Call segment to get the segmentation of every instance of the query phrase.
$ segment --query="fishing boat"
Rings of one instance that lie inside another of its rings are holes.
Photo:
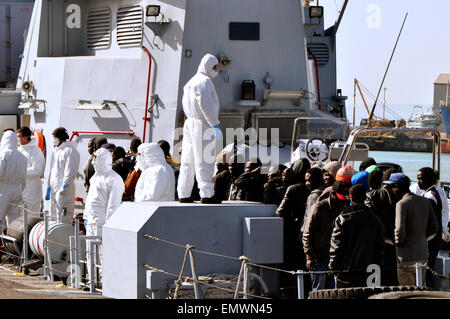
[[[415,105],[407,123],[408,127],[425,128],[430,128],[435,129],[442,123],[441,118],[439,114],[429,113],[424,113],[423,111],[423,107],[419,105]]]

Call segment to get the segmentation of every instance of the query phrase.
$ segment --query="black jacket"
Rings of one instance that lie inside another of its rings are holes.
[[[230,187],[232,181],[232,177],[231,173],[227,170],[225,170],[215,175],[213,179],[214,185],[215,196],[223,201],[227,201],[229,197]]]
[[[264,186],[264,203],[267,204],[274,204],[278,206],[281,202],[287,189],[284,183],[281,178],[274,178],[266,183]]]
[[[375,264],[383,267],[384,247],[384,231],[382,223],[376,215],[372,213],[370,209],[364,205],[356,205],[345,209],[335,220],[330,245],[330,257],[329,268],[333,270],[361,270],[364,272],[368,265]]]
[[[237,191],[236,195],[231,197],[232,199],[246,201],[263,202],[264,185],[266,182],[266,176],[261,174],[258,170],[258,172],[247,172],[238,177],[234,182],[233,185]]]
[[[394,233],[395,223],[395,210],[396,204],[399,200],[392,192],[391,193],[385,185],[381,188],[376,190],[372,190],[367,193],[366,197],[365,205],[369,207],[372,211],[381,221],[384,227],[385,233],[385,238],[390,240],[393,246],[395,241]]]
[[[323,200],[312,206],[312,210],[305,219],[305,228],[303,234],[303,243],[304,251],[308,259],[313,260],[316,265],[319,262],[328,262],[330,249],[330,240],[332,233],[335,219],[336,219],[346,206],[347,202],[339,200],[332,200],[330,196],[329,198]]]

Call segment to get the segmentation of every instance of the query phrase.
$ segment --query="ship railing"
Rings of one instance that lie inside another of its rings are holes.
[[[441,182],[441,186],[445,193],[448,199],[450,199],[450,182]]]
[[[166,287],[175,290],[170,298],[174,299],[178,298],[180,289],[194,289],[195,299],[204,299],[205,293],[202,287],[218,289],[229,293],[233,293],[233,299],[238,299],[240,295],[244,299],[252,298],[259,299],[273,299],[268,296],[268,289],[262,278],[251,272],[253,267],[265,269],[296,276],[297,282],[297,299],[305,299],[305,276],[310,276],[314,274],[323,274],[331,276],[343,273],[367,273],[367,287],[378,289],[378,292],[382,292],[381,279],[381,270],[392,270],[402,268],[415,269],[417,287],[424,287],[424,275],[427,271],[437,278],[449,281],[450,276],[441,274],[432,269],[426,264],[418,263],[406,266],[386,267],[381,268],[379,265],[370,265],[365,269],[346,269],[340,270],[308,271],[300,270],[292,271],[274,267],[253,263],[247,256],[234,257],[201,250],[190,244],[183,245],[159,238],[149,234],[143,236],[156,241],[162,242],[185,249],[185,253],[179,274],[178,274],[147,264],[142,265],[147,271],[162,274],[168,277],[177,278],[173,281],[166,279]],[[211,283],[211,277],[207,276],[198,276],[195,262],[194,253],[201,254],[205,254],[222,258],[232,259],[241,263],[240,271],[238,276],[232,280],[221,281],[218,283]],[[250,280],[257,280],[261,285],[263,292],[263,296],[249,293]],[[150,289],[150,294],[145,295],[149,299],[157,299],[165,296],[164,289]],[[191,277],[184,276],[184,272],[189,257],[191,269]],[[408,290],[407,286],[397,286],[398,290]],[[150,279],[151,275],[145,276]],[[242,292],[240,289],[242,281]]]
[[[78,289],[86,287],[89,288],[90,293],[95,293],[100,292],[102,269],[101,261],[102,245],[102,236],[90,236],[80,235],[80,216],[75,216],[74,229],[74,235],[69,237],[70,243],[69,247],[70,251],[70,274],[67,282],[69,287]],[[87,269],[88,277],[83,277]]]

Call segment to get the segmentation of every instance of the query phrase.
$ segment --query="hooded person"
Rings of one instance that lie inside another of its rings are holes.
[[[95,171],[95,170],[91,162],[92,161],[93,153],[104,145],[108,143],[107,139],[104,137],[98,137],[90,140],[88,144],[88,151],[90,155],[90,156],[84,170],[85,178],[85,182],[84,184],[86,189],[86,193],[88,193],[90,184],[89,182],[90,178],[94,175]]]
[[[47,191],[45,199],[51,201],[50,217],[61,223],[71,224],[72,222],[74,211],[75,185],[75,179],[78,174],[80,159],[79,153],[71,143],[66,140],[70,137],[65,128],[59,127],[52,132],[53,142],[55,149],[51,156],[50,171],[47,186]]]
[[[87,225],[99,226],[100,227],[109,219],[119,206],[121,202],[121,198],[124,191],[124,186],[122,178],[112,168],[112,157],[110,153],[107,149],[101,148],[95,152],[92,163],[96,172],[91,179],[91,186],[86,199],[86,207],[84,211],[84,219],[87,220]]]
[[[155,143],[142,143],[138,149],[137,165],[142,171],[141,176],[137,182],[135,192],[135,202],[154,201],[173,201],[175,198],[175,178],[173,169],[170,164],[167,163],[163,151],[159,145]]]
[[[305,178],[306,172],[310,167],[310,162],[306,159],[299,159],[292,164],[290,168],[286,172],[285,176],[288,187],[281,203],[277,209],[276,213],[278,217],[282,217],[284,226],[284,265],[285,269],[306,269],[306,258],[303,249],[302,241],[300,235],[300,228],[303,223],[308,195],[310,193],[305,184]],[[295,279],[290,278],[293,276],[287,276],[281,279],[284,285],[295,285]]]
[[[215,152],[210,159],[204,158],[204,150],[211,145],[215,143],[214,138],[208,132],[214,128],[214,135],[216,140],[222,140],[222,134],[220,130],[218,116],[220,107],[218,97],[212,79],[217,75],[218,59],[210,54],[206,54],[201,61],[197,72],[184,87],[184,93],[182,102],[183,106],[183,111],[187,118],[184,124],[183,133],[182,150],[180,172],[177,189],[179,200],[181,202],[193,202],[191,195],[194,183],[194,177],[196,177],[202,203],[217,203],[221,201],[214,196],[214,186],[213,179],[215,168]]]
[[[26,157],[21,152],[17,150],[19,142],[18,138],[15,132],[11,131],[6,131],[3,135],[0,146],[0,224],[5,217],[8,226],[17,218],[21,215],[22,211],[20,207],[22,204],[22,193],[25,188],[26,183],[27,161]]]
[[[28,127],[22,127],[17,130],[17,135],[19,139],[20,145],[18,149],[27,159],[26,184],[23,194],[23,201],[32,216],[33,215],[39,218],[41,207],[41,201],[43,196],[41,178],[44,172],[45,166],[45,159],[42,150],[36,145],[36,139],[31,138],[32,132]]]
[[[125,189],[122,178],[112,168],[112,157],[109,151],[103,147],[93,153],[92,164],[95,170],[95,173],[90,180],[90,188],[86,199],[86,203],[83,217],[86,222],[86,236],[102,236],[102,227],[120,206],[122,195]],[[86,244],[89,252],[91,240],[87,240]],[[101,258],[102,254],[102,247],[100,247],[100,264],[102,264]],[[90,259],[90,254],[88,253],[88,259]]]

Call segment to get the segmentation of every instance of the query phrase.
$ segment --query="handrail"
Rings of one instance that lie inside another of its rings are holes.
[[[73,131],[69,141],[72,141],[75,136],[79,136],[81,134],[100,134],[119,135],[128,135],[132,136],[135,134],[133,130],[129,130],[131,131]]]
[[[148,109],[148,104],[150,85],[151,74],[152,64],[152,57],[150,53],[145,47],[146,46],[141,46],[142,50],[145,52],[149,59],[149,66],[147,84],[146,97],[145,112],[143,120],[144,120],[144,126],[143,131],[142,142],[145,143],[146,131],[147,120],[149,120],[151,119],[147,117]]]

